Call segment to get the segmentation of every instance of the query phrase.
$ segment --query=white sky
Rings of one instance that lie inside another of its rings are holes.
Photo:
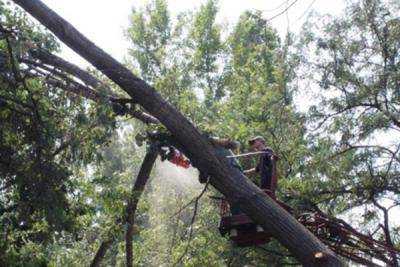
[[[148,1],[138,0],[116,0],[112,1],[100,0],[43,0],[47,5],[68,21],[92,41],[114,57],[119,61],[123,60],[129,46],[123,34],[123,30],[128,26],[128,17],[133,7],[137,8],[144,5]],[[271,21],[272,25],[276,28],[281,35],[285,35],[289,23],[289,29],[297,33],[306,17],[305,12],[311,4],[313,9],[320,13],[325,13],[336,14],[340,13],[344,6],[344,0],[298,0],[288,11],[288,15],[284,14]],[[251,9],[265,10],[264,15],[266,19],[272,17],[285,9],[288,1],[290,5],[294,0],[220,0],[219,3],[220,10],[218,20],[222,22],[235,23],[240,15],[246,10]],[[167,0],[172,17],[180,11],[191,10],[197,8],[207,1],[191,0]],[[78,56],[66,47],[63,47],[62,57],[77,64],[83,64],[84,61]],[[275,9],[280,6],[282,8]]]

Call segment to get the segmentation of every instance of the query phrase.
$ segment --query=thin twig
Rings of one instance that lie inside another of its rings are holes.
[[[199,201],[206,191],[208,187],[210,180],[209,178],[207,182],[205,185],[203,190],[202,191],[194,200],[195,205],[194,206],[194,210],[192,218],[190,224],[189,237],[188,235],[187,245],[186,245],[184,253],[180,256],[178,260],[173,266],[177,266],[177,264],[181,263],[181,262],[186,255],[188,251],[192,237],[193,233],[193,225],[195,221],[197,214]],[[193,203],[192,200],[191,203]]]

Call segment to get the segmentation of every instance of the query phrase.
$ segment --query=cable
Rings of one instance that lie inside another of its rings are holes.
[[[287,32],[287,36],[289,34],[290,30],[290,26],[289,15],[287,11],[286,14],[287,30],[286,28]],[[289,0],[286,0],[286,6],[287,8],[289,4]]]
[[[303,14],[296,19],[296,21],[300,20],[301,19],[309,12],[311,8],[317,0],[313,0],[311,3],[303,13]]]
[[[267,22],[272,20],[283,14],[289,10],[297,1],[298,3],[298,0],[295,0],[281,12],[277,14],[270,18],[266,19]]]
[[[275,11],[279,9],[286,4],[287,1],[286,0],[284,1],[278,6],[272,9],[262,10],[260,11],[263,12],[271,12]]]

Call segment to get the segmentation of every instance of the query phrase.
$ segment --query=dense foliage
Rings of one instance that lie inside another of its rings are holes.
[[[165,0],[153,0],[143,7],[133,10],[125,33],[131,44],[126,65],[157,90],[208,135],[239,140],[242,151],[248,151],[247,140],[254,135],[264,135],[268,145],[280,156],[278,197],[295,207],[298,212],[319,209],[357,224],[360,231],[374,233],[376,238],[399,246],[399,228],[394,222],[395,212],[399,203],[399,145],[397,140],[399,128],[400,4],[396,1],[370,0],[350,1],[343,17],[311,16],[299,38],[289,33],[283,41],[259,11],[245,11],[234,25],[224,26],[218,23],[218,2],[207,0],[198,10],[185,12],[172,18]],[[52,35],[29,20],[25,14],[13,6],[0,2],[0,266],[87,266],[104,247],[103,266],[125,265],[126,206],[132,194],[131,190],[147,148],[139,139],[147,132],[163,127],[145,125],[129,117],[116,117],[107,97],[113,85],[92,71],[106,86],[100,88],[100,97],[95,102],[75,94],[70,86],[88,86],[57,67],[40,64],[31,49],[41,49],[54,53],[59,52],[59,45]],[[260,247],[237,248],[218,232],[218,204],[212,197],[219,194],[210,187],[198,201],[193,201],[204,190],[197,180],[198,172],[194,169],[185,170],[158,160],[136,211],[133,256],[135,266],[280,266],[296,264],[296,260],[275,241]],[[312,84],[313,104],[306,114],[295,108],[306,100],[296,97],[306,82]],[[246,168],[255,165],[255,159],[239,162]],[[350,220],[354,213],[362,215],[360,220]],[[249,177],[257,184],[259,177]]]
[[[88,164],[99,159],[98,149],[104,145],[116,127],[111,110],[105,105],[96,106],[78,97],[72,97],[64,92],[46,84],[41,80],[31,76],[28,68],[18,63],[20,57],[28,57],[26,40],[50,51],[57,51],[58,45],[52,36],[30,22],[23,13],[10,9],[1,1],[1,27],[0,54],[2,59],[0,78],[1,89],[0,94],[0,172],[1,180],[0,223],[2,231],[0,262],[10,262],[19,265],[23,262],[48,261],[43,249],[61,235],[65,231],[77,235],[80,227],[79,216],[91,212],[91,207],[82,201],[80,185],[82,176],[81,169]]]
[[[362,216],[358,221],[366,232],[374,233],[379,239],[395,244],[399,242],[399,227],[394,223],[399,202],[399,134],[399,101],[400,33],[399,4],[395,1],[374,1],[355,1],[349,4],[342,18],[325,17],[324,23],[314,23],[317,17],[311,19],[305,27],[302,42],[303,46],[301,53],[306,70],[304,76],[318,88],[318,99],[310,109],[309,118],[310,127],[309,136],[311,140],[310,145],[313,155],[309,162],[312,171],[308,171],[305,177],[310,185],[309,193],[315,203],[326,205],[332,213],[337,214],[356,209]]]

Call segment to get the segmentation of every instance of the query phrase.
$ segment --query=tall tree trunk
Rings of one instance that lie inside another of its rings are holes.
[[[110,247],[112,245],[113,241],[112,239],[108,239],[104,241],[103,241],[100,246],[96,253],[96,254],[90,265],[90,267],[99,267],[107,251]]]
[[[126,245],[126,267],[133,267],[133,257],[132,238],[134,234],[134,220],[138,202],[143,192],[158,154],[157,149],[154,144],[152,144],[143,161],[141,166],[136,180],[132,189],[131,196],[128,202],[126,212],[126,217],[127,229],[125,237]]]
[[[343,266],[337,256],[303,226],[252,183],[238,170],[229,167],[227,160],[215,154],[210,142],[179,112],[162,98],[153,88],[137,77],[130,71],[94,44],[79,32],[70,24],[38,0],[13,0],[54,33],[58,38],[91,63],[124,90],[138,103],[161,122],[174,136],[182,146],[194,164],[201,171],[210,175],[212,185],[227,197],[231,202],[239,204],[240,208],[256,222],[273,233],[274,237],[280,242],[301,262],[307,266]]]

